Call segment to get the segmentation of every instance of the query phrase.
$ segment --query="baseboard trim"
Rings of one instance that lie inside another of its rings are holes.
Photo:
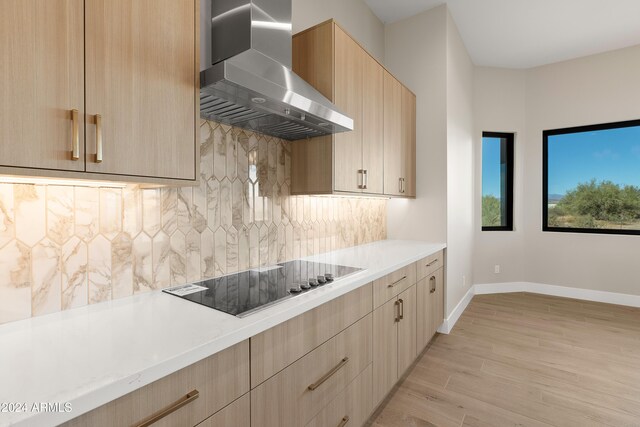
[[[481,284],[477,284],[471,287],[449,316],[445,320],[438,330],[439,333],[449,334],[462,314],[475,295],[521,292],[526,292],[597,302],[640,308],[640,295],[634,295],[569,287],[529,282],[502,282],[504,283]]]

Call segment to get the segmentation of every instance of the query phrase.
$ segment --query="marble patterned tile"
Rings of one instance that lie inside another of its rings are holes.
[[[285,154],[284,145],[282,142],[278,142],[276,146],[276,177],[277,183],[281,185],[285,183],[285,176],[286,172],[285,167]]]
[[[242,226],[238,231],[238,270],[242,271],[246,270],[250,268],[250,243],[249,228]]]
[[[182,188],[179,188],[177,192],[178,196],[177,205],[177,221],[178,229],[185,235],[191,230],[192,226],[193,191],[193,187],[186,187]]]
[[[267,225],[263,223],[260,227],[259,232],[259,265],[263,267],[269,265],[269,242],[268,237],[269,231]]]
[[[246,181],[243,185],[242,204],[242,210],[243,224],[248,227],[254,222],[254,201],[253,186],[250,181]]]
[[[88,304],[88,253],[87,244],[78,237],[74,236],[62,246],[62,258],[61,262],[62,284],[61,290],[62,294],[61,306],[62,310],[83,306]]]
[[[245,132],[239,132],[237,136],[237,177],[245,183],[249,178],[249,161],[248,157],[249,149],[249,138]]]
[[[178,202],[177,189],[173,188],[163,188],[161,191],[161,212],[162,228],[167,234],[171,235],[177,228],[177,208]]]
[[[226,231],[222,228],[218,228],[214,234],[214,241],[215,247],[214,251],[215,269],[215,276],[218,276],[226,274],[227,262],[227,235]]]
[[[0,248],[4,247],[4,246],[15,238],[15,227],[14,204],[14,193],[12,184],[0,184]],[[0,317],[0,324],[2,321]]]
[[[142,193],[137,186],[126,186],[128,187],[122,190],[123,208],[122,231],[132,236],[136,236],[142,231],[143,223],[143,206]]]
[[[231,182],[227,179],[223,179],[220,184],[220,223],[222,227],[226,229],[230,228],[233,224],[233,218],[232,195],[232,187]]]
[[[110,240],[116,237],[122,230],[123,207],[122,194],[122,189],[104,188],[100,188],[100,233],[108,239]]]
[[[214,147],[213,132],[210,123],[204,120],[200,127],[200,172],[201,178],[206,182],[214,176]]]
[[[58,245],[63,245],[74,233],[74,188],[70,186],[46,186],[47,226],[47,237]]]
[[[31,249],[17,240],[13,240],[0,249],[0,324],[7,322],[29,318],[32,314],[31,295]]]
[[[34,246],[46,236],[46,192],[44,186],[17,184],[14,187],[15,227],[16,238],[30,247]]]
[[[235,179],[232,183],[231,193],[232,197],[232,223],[233,227],[237,230],[244,224],[243,219],[243,214],[245,209],[244,204],[246,198],[245,193],[243,182],[239,179]]]
[[[143,213],[143,230],[152,238],[159,232],[162,227],[161,218],[161,189],[142,189]]]
[[[271,224],[268,231],[268,241],[269,259],[268,264],[273,265],[277,264],[279,251],[278,248],[278,228],[276,224]]]
[[[170,238],[164,231],[160,231],[153,237],[152,244],[152,259],[153,281],[156,288],[161,289],[171,286],[171,247]]]
[[[277,156],[277,147],[278,143],[276,139],[271,138],[268,143],[268,185],[270,188],[271,194],[273,194],[273,188],[277,181],[277,165],[278,161]]]
[[[258,182],[258,150],[256,145],[255,147],[250,149],[248,153],[248,176],[250,181],[254,184]],[[252,137],[251,139],[255,140],[255,137]]]
[[[285,228],[285,258],[287,259],[291,259],[293,258],[292,247],[294,247],[294,235],[293,226],[289,224]]]
[[[193,195],[191,209],[191,226],[200,234],[207,226],[208,211],[207,210],[207,185],[205,181],[200,181],[199,185],[192,188],[192,193]]]
[[[226,258],[227,263],[226,270],[226,274],[234,273],[238,271],[239,266],[238,251],[238,232],[234,227],[230,227],[227,231]]]
[[[32,254],[32,288],[31,292],[32,308],[32,313],[34,316],[57,312],[61,310],[61,286],[62,286],[60,265],[61,261],[61,248],[54,242],[49,239],[45,238],[33,247]]]
[[[112,269],[112,298],[115,299],[133,295],[134,288],[133,277],[133,241],[131,237],[128,233],[122,232],[111,241]]]
[[[282,262],[287,260],[286,249],[287,246],[286,241],[286,236],[285,225],[281,224],[277,228],[277,262]],[[290,242],[293,244],[293,241]]]
[[[260,267],[260,256],[259,233],[259,227],[255,224],[250,227],[249,232],[249,264],[250,268]]]
[[[233,180],[237,177],[237,137],[236,135],[238,131],[236,128],[226,133],[226,138],[225,138],[227,147],[226,152],[226,176],[228,179]]]
[[[219,126],[213,130],[213,147],[214,151],[213,160],[213,170],[215,178],[220,181],[227,177],[226,170],[226,155],[227,153],[226,136],[223,132],[221,127]]]
[[[186,236],[186,268],[187,282],[195,282],[201,280],[201,234],[195,229],[189,232]]]
[[[261,137],[258,139],[257,152],[257,180],[260,184],[260,196],[265,197],[269,195],[269,184],[268,186],[269,178],[268,151],[268,144],[265,139]]]
[[[153,270],[153,243],[152,238],[145,233],[140,233],[133,241],[131,254],[132,262],[133,293],[136,294],[150,291],[158,288],[158,284],[154,281]]]
[[[79,187],[74,188],[75,193],[74,197],[75,201],[75,235],[88,242],[94,238],[98,234],[99,230],[100,200],[100,194],[99,190],[95,188]]]
[[[111,270],[112,266],[111,259],[111,243],[102,235],[97,235],[88,245],[88,267],[89,303],[96,303],[106,301],[112,299],[111,278]]]
[[[202,278],[207,279],[215,277],[215,241],[213,232],[208,228],[201,233],[200,255],[201,259],[200,259]]]
[[[214,179],[207,181],[207,224],[210,230],[215,230],[220,226],[221,220],[220,197],[220,184],[217,180]]]
[[[187,280],[186,273],[186,237],[180,230],[174,232],[170,239],[170,263],[171,285],[173,286],[185,284]]]

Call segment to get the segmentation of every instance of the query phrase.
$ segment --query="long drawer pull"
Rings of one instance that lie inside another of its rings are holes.
[[[397,299],[394,304],[395,315],[395,319],[394,319],[396,323],[400,321],[400,310],[399,305],[400,307],[400,303]]]
[[[319,387],[333,375],[349,362],[349,358],[345,356],[337,365],[324,375],[320,379],[314,383],[308,386],[308,389],[312,391]]]
[[[80,155],[79,150],[80,152],[79,133],[79,111],[76,109],[71,110],[72,130],[72,151],[71,160],[75,161],[79,160]]]
[[[96,128],[96,163],[102,163],[103,159],[103,149],[102,126],[102,117],[100,114],[96,114],[95,118]]]
[[[438,262],[439,259],[437,258],[435,259],[427,264],[426,263],[426,267],[430,267],[432,265]]]
[[[347,425],[350,419],[350,417],[346,415],[342,418],[342,419],[340,423],[339,423],[337,427],[343,427]]]
[[[400,311],[399,318],[401,321],[404,317],[404,303],[403,299],[399,299],[400,307]]]
[[[389,285],[388,284],[388,288],[390,288],[394,287],[401,282],[407,278],[407,277],[405,274],[403,277],[398,280],[394,282]]]
[[[430,285],[431,283],[430,289],[430,293],[432,293],[436,292],[436,278],[435,276],[431,276],[429,280],[430,280]]]
[[[138,424],[137,427],[147,427],[157,422],[172,413],[193,401],[199,397],[199,390],[193,390],[166,408],[160,411],[153,415],[149,419]]]

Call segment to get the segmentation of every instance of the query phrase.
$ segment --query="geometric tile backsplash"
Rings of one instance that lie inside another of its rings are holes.
[[[290,142],[211,122],[201,121],[201,178],[199,187],[144,189],[134,186],[123,188],[94,188],[50,185],[0,184],[0,323],[17,320],[217,276],[386,238],[386,199],[290,196]]]

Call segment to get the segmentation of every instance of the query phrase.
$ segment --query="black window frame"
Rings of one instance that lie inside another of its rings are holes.
[[[507,167],[506,175],[506,225],[496,226],[486,226],[482,225],[481,230],[484,231],[513,231],[513,211],[514,189],[514,161],[515,139],[515,133],[486,131],[483,131],[482,138],[500,138],[506,140],[505,154]]]
[[[543,130],[543,180],[542,231],[547,232],[575,233],[598,234],[621,235],[640,235],[640,230],[605,229],[562,227],[550,227],[548,224],[548,150],[549,136],[586,132],[634,127],[640,126],[640,119],[623,121],[571,127],[547,130]]]

